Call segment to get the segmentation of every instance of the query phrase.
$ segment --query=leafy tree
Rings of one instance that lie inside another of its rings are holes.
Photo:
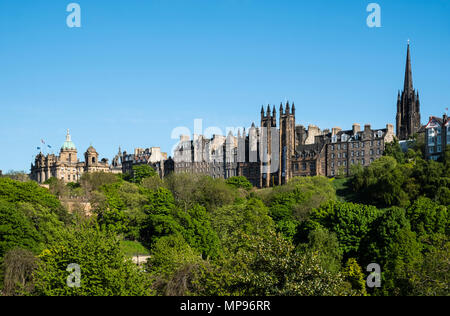
[[[338,240],[340,249],[344,255],[344,258],[357,257],[362,243],[370,235],[372,223],[383,213],[375,207],[351,203],[330,201],[318,209],[311,212],[310,218],[301,225],[301,235],[304,239],[310,232],[321,228],[325,228],[335,233]]]
[[[345,282],[343,276],[339,273],[334,273],[327,271],[322,267],[317,255],[313,253],[302,254],[295,251],[292,244],[279,235],[272,234],[264,238],[256,236],[241,236],[249,240],[245,247],[240,248],[235,257],[236,261],[232,262],[234,267],[234,283],[231,287],[238,288],[244,295],[257,296],[321,296],[352,295],[357,293],[352,291],[349,284]]]
[[[72,228],[57,241],[51,244],[39,256],[40,262],[35,274],[35,294],[43,296],[111,296],[148,295],[152,294],[149,281],[145,274],[124,255],[121,249],[119,240],[110,232],[101,231],[98,227],[85,225],[78,228]],[[81,267],[81,287],[67,287],[66,281],[71,272],[66,271],[68,266],[74,263]]]
[[[448,235],[435,235],[432,247],[428,247],[429,250],[424,255],[423,261],[418,265],[408,271],[412,289],[410,294],[417,296],[450,296],[450,291],[449,287],[450,281],[450,243]]]
[[[3,260],[2,269],[4,277],[3,278],[3,294],[7,296],[14,296],[27,295],[33,292],[34,288],[33,279],[33,273],[37,265],[37,259],[31,251],[19,248],[15,248],[7,252]]]
[[[450,215],[448,211],[447,207],[440,205],[425,197],[419,197],[411,206],[407,208],[406,214],[411,224],[412,230],[419,234],[419,236],[424,236],[424,235],[437,233],[442,234],[449,234]]]
[[[345,278],[352,286],[352,288],[358,291],[363,295],[365,296],[367,295],[366,288],[366,282],[361,268],[358,264],[356,259],[354,258],[349,258],[344,268],[343,274]]]
[[[144,164],[140,165],[134,165],[132,168],[132,173],[130,177],[131,182],[137,183],[141,183],[143,179],[148,178],[154,177],[158,176],[154,169],[151,166]]]
[[[226,183],[236,188],[241,188],[247,190],[249,190],[253,188],[253,185],[249,182],[247,178],[243,176],[235,176],[237,177],[232,177],[226,180]]]
[[[340,247],[335,233],[330,233],[327,229],[323,228],[319,228],[319,229],[311,231],[308,237],[308,244],[302,244],[297,247],[298,251],[303,252],[309,252],[313,253],[317,256],[321,263],[321,265],[325,270],[333,272],[339,272],[341,269],[341,264],[343,253]]]
[[[164,283],[179,269],[184,265],[199,262],[201,261],[201,254],[192,248],[188,244],[181,235],[171,235],[160,238],[155,244],[153,248],[151,257],[147,262],[147,269],[155,278],[157,282]],[[164,292],[164,286],[162,289],[160,284],[159,292]]]
[[[375,161],[369,166],[359,170],[355,170],[352,182],[354,191],[360,192],[367,202],[383,206],[407,206],[409,203],[409,196],[404,190],[403,186],[406,180],[408,170],[400,167],[398,163],[393,157],[385,156]]]
[[[255,236],[265,236],[274,230],[274,222],[268,214],[268,209],[260,200],[253,198],[246,201],[232,205],[228,205],[214,210],[211,214],[211,219],[212,227],[218,235],[223,246],[231,251],[237,248],[241,243],[246,241],[240,239],[240,234],[242,233]]]
[[[17,211],[14,204],[5,202],[0,200],[0,258],[4,256],[6,252],[15,248],[21,248],[33,251],[39,251],[42,240],[42,236],[37,232],[35,228],[25,215]]]
[[[13,203],[21,202],[24,203],[30,203],[34,206],[40,206],[45,208],[57,215],[59,220],[68,223],[71,218],[59,200],[46,189],[41,187],[36,182],[21,182],[9,179],[10,178],[0,178],[0,200]]]

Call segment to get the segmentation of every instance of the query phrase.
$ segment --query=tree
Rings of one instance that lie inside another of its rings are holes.
[[[413,202],[411,206],[407,208],[406,215],[410,221],[412,230],[420,236],[437,233],[442,234],[450,233],[449,229],[450,217],[447,207],[440,205],[428,198],[424,197],[421,197]]]
[[[238,288],[243,295],[256,296],[318,296],[357,295],[356,291],[352,291],[349,285],[340,273],[334,273],[323,268],[316,253],[299,253],[295,251],[293,245],[281,236],[273,234],[265,237],[243,235],[242,238],[248,239],[246,246],[239,249],[232,263],[234,276],[232,288]]]
[[[131,182],[137,183],[141,183],[143,179],[157,176],[157,174],[154,169],[151,166],[144,164],[140,165],[134,165],[132,168],[132,173],[130,178]]]
[[[51,244],[39,255],[40,261],[35,274],[35,294],[41,296],[139,296],[152,294],[150,287],[150,282],[146,275],[124,255],[121,249],[119,240],[110,232],[101,231],[98,227],[86,224],[80,227],[71,228],[57,241]],[[81,269],[81,287],[69,287],[66,282],[71,273],[66,270],[70,264],[78,264]]]
[[[253,188],[253,185],[249,182],[247,178],[243,176],[235,176],[237,177],[232,177],[226,180],[226,183],[236,188],[241,188],[247,190],[249,190]]]
[[[301,225],[300,229],[303,240],[313,231],[318,229],[325,228],[336,234],[340,249],[344,255],[344,258],[358,257],[360,253],[360,248],[363,242],[371,232],[372,223],[383,213],[373,206],[343,202],[330,201],[318,209],[311,212],[310,218]]]
[[[352,181],[352,185],[355,192],[360,192],[366,202],[382,206],[407,206],[409,203],[409,195],[404,191],[403,186],[408,176],[408,169],[404,168],[392,157],[388,156],[384,156],[377,160],[367,167],[354,172]]]
[[[21,248],[33,251],[39,251],[40,245],[41,247],[42,238],[35,228],[25,215],[17,211],[14,204],[5,202],[0,200],[0,258],[4,256],[6,252],[15,248]]]
[[[3,291],[4,295],[9,296],[27,295],[33,292],[34,288],[33,279],[33,273],[37,266],[37,259],[31,251],[19,248],[15,248],[7,252],[3,260],[2,269],[4,271],[3,286]]]

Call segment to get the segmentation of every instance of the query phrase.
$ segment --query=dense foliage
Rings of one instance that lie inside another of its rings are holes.
[[[449,247],[450,159],[437,162],[424,160],[419,146],[402,153],[397,142],[387,147],[386,155],[367,168],[355,167],[350,178],[329,179],[324,177],[294,178],[284,186],[258,190],[244,177],[234,177],[225,181],[200,175],[174,174],[162,179],[148,166],[135,166],[129,175],[115,175],[102,173],[84,174],[79,183],[65,184],[55,178],[48,181],[49,189],[42,188],[35,183],[15,180],[10,177],[0,178],[0,255],[2,291],[6,295],[409,295],[449,295]],[[89,202],[92,208],[90,218],[75,212],[68,214],[64,201],[80,200]],[[381,288],[366,287],[367,265],[377,263],[381,269]],[[81,267],[81,287],[67,287],[68,265],[75,263]],[[140,268],[130,260],[133,255],[149,255],[147,262]]]

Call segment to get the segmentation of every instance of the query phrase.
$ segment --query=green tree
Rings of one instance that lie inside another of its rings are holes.
[[[30,250],[35,252],[38,251],[41,246],[42,241],[42,237],[28,218],[20,212],[18,212],[14,204],[5,202],[0,200],[0,259],[4,256],[7,251],[16,248],[21,248]]]
[[[132,168],[132,173],[130,177],[131,182],[137,183],[141,183],[143,179],[157,176],[157,174],[154,169],[151,166],[144,164],[140,165],[134,165]]]
[[[145,274],[124,255],[121,249],[119,240],[111,232],[101,231],[97,226],[84,225],[78,228],[72,228],[65,233],[62,238],[52,244],[39,255],[40,261],[35,274],[35,294],[42,296],[139,296],[152,294],[149,280]],[[67,269],[70,264],[78,264],[81,269],[81,287],[69,287],[66,282],[70,274]]]
[[[355,192],[359,192],[365,199],[366,202],[382,206],[407,206],[409,203],[409,196],[404,190],[403,186],[408,176],[408,169],[401,166],[393,157],[385,156],[375,161],[369,166],[359,170],[355,170],[353,174],[352,185]]]
[[[253,185],[249,182],[247,178],[243,176],[235,176],[237,177],[232,177],[226,180],[226,183],[236,188],[241,188],[247,190],[249,190],[253,188]]]

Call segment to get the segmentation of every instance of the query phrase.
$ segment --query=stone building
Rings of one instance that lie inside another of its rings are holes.
[[[277,115],[275,107],[261,110],[261,125],[257,128],[253,123],[248,133],[239,131],[236,138],[230,133],[227,137],[215,135],[209,140],[202,135],[194,135],[193,141],[187,136],[181,136],[180,141],[174,152],[174,172],[179,173],[184,172],[208,175],[214,178],[222,178],[227,179],[234,176],[245,176],[255,187],[268,187],[285,184],[294,177],[323,175],[329,177],[333,177],[339,174],[348,175],[352,165],[358,164],[366,166],[383,155],[386,143],[393,141],[394,137],[394,126],[389,124],[383,129],[372,129],[370,125],[366,125],[362,131],[359,124],[354,124],[351,130],[343,130],[336,127],[331,130],[320,130],[317,126],[311,125],[307,129],[303,126],[295,124],[295,105],[288,102],[280,107],[278,120],[279,126],[277,128]]]
[[[45,155],[41,152],[36,156],[34,164],[31,164],[31,179],[39,183],[43,183],[53,177],[62,180],[67,183],[72,182],[77,182],[85,172],[113,172],[108,163],[108,160],[104,158],[100,160],[97,152],[94,147],[90,146],[84,154],[85,161],[83,163],[77,156],[78,153],[75,144],[72,142],[69,130],[67,130],[66,140],[63,144],[60,150],[59,156],[52,154]]]
[[[134,154],[129,154],[125,151],[123,152],[121,161],[122,167],[122,173],[133,174],[133,166],[140,165],[148,165],[152,167],[159,175],[162,179],[166,175],[173,170],[173,162],[171,158],[167,159],[167,153],[161,152],[161,149],[158,147],[146,148],[148,149],[137,148],[134,150]],[[120,155],[120,148],[119,153]]]
[[[431,159],[436,161],[443,158],[446,150],[450,144],[450,118],[445,114],[442,118],[431,116],[428,123],[425,127],[425,151],[427,159]]]
[[[420,107],[419,94],[413,87],[412,71],[410,50],[410,46],[408,42],[405,75],[403,92],[398,91],[397,105],[396,128],[396,133],[397,137],[400,141],[407,140],[419,131],[422,126],[421,123]]]
[[[389,124],[383,129],[372,129],[370,125],[365,125],[362,131],[359,124],[354,124],[351,130],[343,131],[337,128],[333,128],[331,133],[323,135],[323,142],[325,145],[325,163],[326,171],[321,174],[331,177],[342,175],[346,176],[350,174],[352,165],[357,165],[368,166],[374,161],[382,156],[385,148],[385,144],[393,141],[395,136],[393,125]]]

